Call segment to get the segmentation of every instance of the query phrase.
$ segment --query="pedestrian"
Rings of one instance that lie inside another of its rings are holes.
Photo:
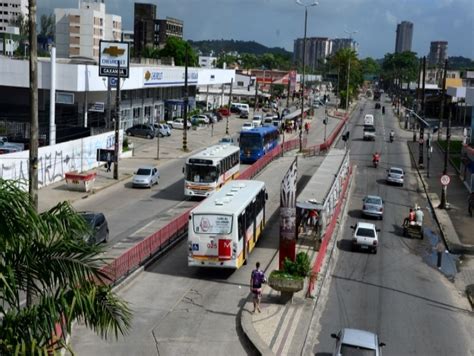
[[[437,255],[437,268],[440,269],[441,269],[442,263],[442,257],[445,250],[444,244],[440,241],[438,241],[438,242],[435,247],[435,248]]]
[[[260,307],[260,303],[262,291],[262,284],[266,283],[266,278],[264,273],[260,268],[260,262],[256,262],[256,269],[253,270],[251,274],[250,285],[251,292],[253,293],[253,302],[254,308],[253,312],[254,314],[256,310],[261,313]]]
[[[410,208],[408,217],[406,217],[404,221],[403,226],[413,225],[414,222],[416,218],[416,215],[413,209],[411,208]]]
[[[112,160],[112,155],[109,151],[107,154],[107,171],[105,172],[111,172]]]
[[[416,206],[415,216],[416,224],[420,226],[423,226],[423,222],[424,214],[419,206]]]

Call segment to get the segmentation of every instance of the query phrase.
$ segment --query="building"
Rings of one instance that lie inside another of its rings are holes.
[[[347,48],[351,49],[356,50],[357,48],[356,42],[353,39],[349,38],[337,38],[331,40],[331,55],[333,55],[339,51],[339,50]]]
[[[130,48],[134,47],[134,33],[133,31],[129,31],[123,30],[122,33],[122,41],[128,43]]]
[[[12,56],[20,44],[20,38],[19,27],[7,26],[5,32],[0,32],[0,54],[7,56]]]
[[[82,57],[95,58],[99,58],[99,45],[101,40],[120,41],[121,37],[122,21],[120,16],[107,14],[104,0],[79,0],[79,9],[54,9],[56,22],[55,27],[55,34],[57,53],[57,57],[64,58],[78,56]]]
[[[199,56],[198,58],[198,62],[200,67],[211,68],[215,68],[216,66],[217,61],[217,57],[207,56]]]
[[[322,67],[326,62],[328,57],[331,53],[331,39],[324,37],[311,37],[306,39],[305,65],[313,70]],[[300,38],[294,41],[294,62],[298,65],[302,65],[304,48],[303,49],[304,39]]]
[[[135,3],[134,6],[134,53],[135,57],[141,57],[142,53],[146,47],[154,47],[156,43],[155,40],[156,32],[155,28],[157,7],[153,4]]]
[[[395,53],[401,53],[407,51],[411,51],[412,46],[413,30],[413,23],[407,21],[403,21],[399,24],[397,24],[396,34]]]
[[[171,37],[175,37],[181,39],[183,38],[183,21],[181,20],[169,17],[166,17],[166,19],[160,19],[156,21],[156,33],[155,44],[162,47],[166,44],[167,39]]]
[[[13,21],[17,19],[21,15],[26,19],[28,15],[28,0],[2,0],[0,3],[0,33],[7,32],[7,28],[11,23]]]
[[[434,66],[443,66],[445,61],[447,58],[447,50],[448,42],[446,41],[432,41],[430,45],[430,51],[428,55],[428,64]]]

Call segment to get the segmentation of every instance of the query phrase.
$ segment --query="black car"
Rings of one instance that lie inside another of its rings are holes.
[[[218,111],[213,111],[213,112],[216,117],[218,121],[221,121],[223,118],[222,114]]]
[[[241,112],[240,108],[234,105],[233,106],[232,104],[230,109],[231,113],[241,114],[239,113]]]
[[[129,128],[125,131],[128,136],[138,136],[145,137],[149,139],[153,139],[155,136],[155,131],[153,126],[149,124],[138,124]]]
[[[84,240],[89,244],[98,244],[103,242],[107,242],[109,237],[109,230],[107,221],[103,213],[89,212],[79,212],[78,214],[85,220],[90,229],[90,232],[84,236]]]

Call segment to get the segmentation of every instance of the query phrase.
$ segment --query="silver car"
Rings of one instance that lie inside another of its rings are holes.
[[[387,170],[387,177],[386,179],[387,183],[391,183],[396,184],[403,186],[404,184],[404,176],[405,174],[402,168],[395,167],[391,167],[391,168]]]
[[[386,345],[380,342],[377,334],[367,331],[356,329],[345,328],[336,334],[334,333],[330,336],[336,339],[336,343],[333,355],[335,356],[346,355],[375,356],[382,356],[382,352],[381,348]]]
[[[381,220],[383,219],[383,210],[384,212],[383,200],[381,197],[372,195],[368,195],[363,198],[363,204],[362,211],[363,215],[368,216],[375,217]]]
[[[152,166],[146,166],[138,169],[133,178],[132,183],[133,187],[146,187],[151,188],[155,184],[159,183],[160,176],[159,172],[157,168]]]

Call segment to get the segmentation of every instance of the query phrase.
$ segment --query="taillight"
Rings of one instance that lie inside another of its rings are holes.
[[[402,175],[399,177],[402,179],[405,177]]]
[[[374,240],[373,243],[374,246],[378,245],[377,244],[377,240]]]
[[[381,212],[383,212],[383,208],[382,207],[378,210]]]

